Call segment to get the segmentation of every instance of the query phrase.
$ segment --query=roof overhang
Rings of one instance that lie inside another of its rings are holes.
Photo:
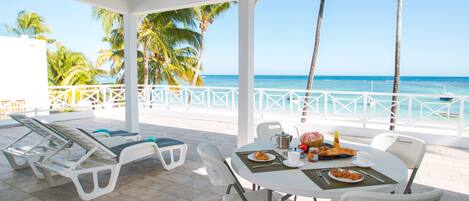
[[[124,14],[144,14],[160,12],[171,10],[175,10],[179,9],[188,8],[211,4],[233,1],[234,0],[78,0],[78,1],[98,7],[110,10],[116,12]]]

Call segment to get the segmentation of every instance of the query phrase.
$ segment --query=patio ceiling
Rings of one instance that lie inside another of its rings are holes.
[[[144,14],[174,10],[193,7],[204,5],[226,2],[231,0],[78,0],[78,1],[98,7],[107,9],[116,12],[124,14]]]

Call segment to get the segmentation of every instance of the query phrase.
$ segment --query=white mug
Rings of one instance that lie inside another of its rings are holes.
[[[294,164],[298,163],[298,162],[300,159],[300,153],[296,151],[289,151],[288,154],[288,159],[287,159],[290,164]]]
[[[364,164],[368,164],[367,163],[371,162],[371,157],[370,153],[362,151],[359,151],[357,154],[357,162]]]

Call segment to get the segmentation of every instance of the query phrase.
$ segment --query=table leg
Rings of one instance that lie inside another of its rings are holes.
[[[272,201],[272,195],[273,191],[269,189],[267,189],[268,193],[267,197],[267,201]]]
[[[280,200],[283,201],[287,200],[293,195],[289,194],[284,195],[283,198],[282,196]]]

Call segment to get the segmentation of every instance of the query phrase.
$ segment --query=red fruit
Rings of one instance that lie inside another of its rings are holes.
[[[308,149],[308,148],[307,144],[303,143],[299,145],[299,148],[304,151],[307,151]]]

